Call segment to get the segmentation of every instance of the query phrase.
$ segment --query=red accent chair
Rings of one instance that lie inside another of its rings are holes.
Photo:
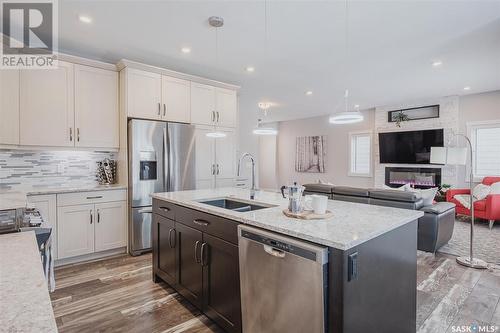
[[[490,230],[493,226],[495,220],[500,220],[500,194],[487,195],[486,199],[480,200],[474,202],[474,212],[476,217],[489,220],[489,224]],[[446,200],[456,204],[456,213],[469,216],[471,215],[470,209],[466,208],[457,201],[453,196],[460,194],[470,194],[470,189],[449,189],[446,193]],[[497,182],[500,182],[500,177],[485,177],[482,182],[482,183],[486,185],[490,185]]]

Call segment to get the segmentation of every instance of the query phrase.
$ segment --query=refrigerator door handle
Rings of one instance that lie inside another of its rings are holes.
[[[170,190],[169,177],[169,155],[168,136],[168,125],[164,127],[163,132],[163,155],[164,159],[163,163],[164,165],[163,172],[164,186],[164,190],[168,192]]]

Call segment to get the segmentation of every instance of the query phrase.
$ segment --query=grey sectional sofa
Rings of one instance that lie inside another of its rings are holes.
[[[455,218],[455,206],[453,203],[441,202],[428,206],[423,206],[423,200],[415,193],[396,190],[374,189],[370,189],[320,184],[305,184],[305,194],[323,194],[334,200],[338,200],[407,209],[420,210],[424,212],[424,216],[418,220],[418,249],[427,252],[435,252],[449,241],[453,233]]]

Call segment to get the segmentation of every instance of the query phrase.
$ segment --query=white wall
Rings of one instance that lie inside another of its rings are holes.
[[[467,95],[460,98],[459,111],[459,133],[469,135],[467,132],[467,122],[496,120],[500,120],[500,91],[493,91],[484,93]],[[466,172],[464,167],[458,168],[458,187],[468,187],[468,183],[466,181]],[[466,144],[463,140],[457,143],[462,146]]]
[[[349,165],[349,144],[348,142],[349,132],[356,131],[372,130],[374,126],[374,114],[373,110],[362,111],[365,118],[363,122],[347,125],[336,125],[330,124],[328,120],[329,116],[325,116],[282,122],[279,124],[278,147],[278,173],[279,185],[291,184],[295,181],[302,184],[320,181],[335,183],[337,185],[347,185],[363,187],[369,187],[373,186],[373,177],[356,177],[348,175]],[[327,153],[326,160],[326,173],[299,173],[295,171],[295,158],[296,138],[302,136],[312,136],[314,135],[327,135],[327,140],[326,149]]]
[[[245,151],[255,156],[259,161],[259,138],[251,132],[257,124],[257,106],[255,110],[242,108],[239,110],[238,147],[237,151],[236,162]],[[251,176],[251,163],[247,160],[242,166],[242,177],[250,180]],[[246,98],[244,91],[240,91],[241,95],[239,105],[246,105],[240,101]],[[256,178],[257,184],[259,184],[258,180],[259,176],[258,168],[256,168]]]

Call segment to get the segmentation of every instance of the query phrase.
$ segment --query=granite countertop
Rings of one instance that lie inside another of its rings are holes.
[[[61,186],[53,187],[49,186],[45,187],[35,187],[27,189],[24,191],[12,191],[0,192],[0,210],[4,210],[22,208],[26,207],[26,197],[30,195],[60,194],[65,193],[85,192],[109,190],[127,189],[127,186],[118,184],[108,185],[101,185],[95,184],[97,185],[71,186]]]
[[[1,330],[7,332],[35,332],[39,333],[52,332],[58,332],[49,295],[47,283],[45,278],[34,231],[24,232],[0,235],[0,321],[2,325]]]
[[[277,232],[342,250],[346,250],[358,245],[419,218],[424,214],[419,211],[331,200],[328,201],[328,209],[334,213],[332,218],[321,220],[304,220],[288,218],[281,211],[287,208],[288,200],[282,198],[280,193],[264,191],[257,191],[254,201],[277,206],[269,208],[247,212],[236,212],[200,203],[198,200],[229,197],[251,202],[249,189],[223,188],[218,189],[183,191],[151,194],[153,198],[163,200],[230,219],[246,224]]]

